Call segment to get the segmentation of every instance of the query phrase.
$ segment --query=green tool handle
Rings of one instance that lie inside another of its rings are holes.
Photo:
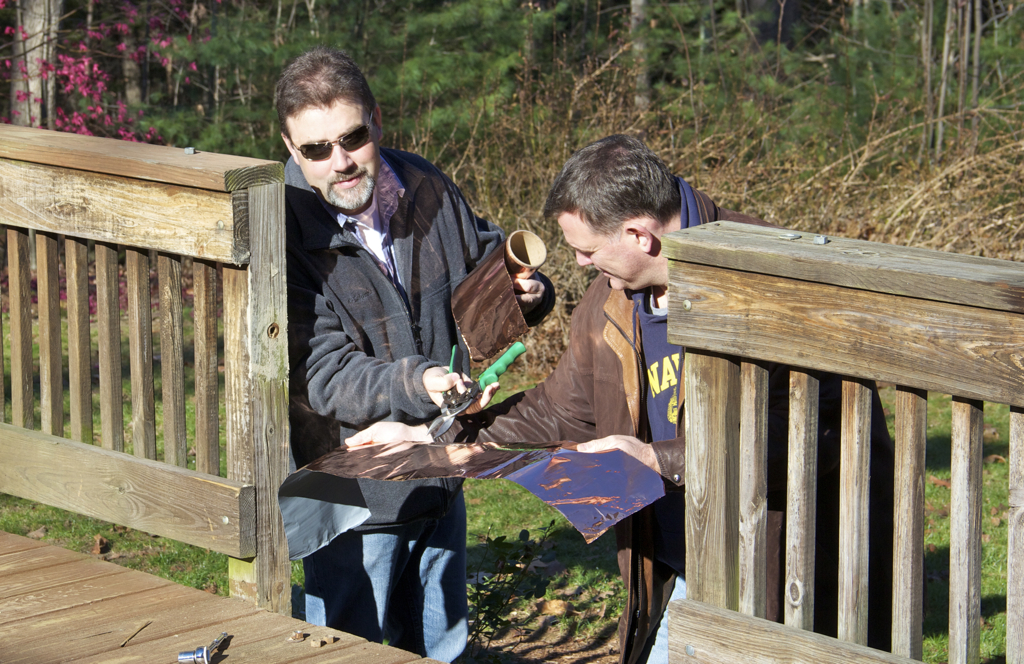
[[[497,360],[479,376],[479,388],[484,389],[489,385],[497,381],[499,376],[502,375],[518,356],[525,352],[526,349],[523,343],[517,341]]]

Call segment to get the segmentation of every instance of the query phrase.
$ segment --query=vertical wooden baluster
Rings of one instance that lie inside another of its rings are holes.
[[[126,282],[128,302],[129,343],[131,383],[132,415],[131,419],[133,449],[135,456],[156,459],[155,416],[154,395],[150,266],[148,251],[131,248],[126,248]]]
[[[196,458],[196,469],[201,472],[219,475],[220,471],[218,361],[217,329],[217,272],[215,264],[195,259],[193,264],[195,384],[196,432],[195,436]]]
[[[871,445],[871,389],[861,381],[843,380],[840,483],[839,564],[839,612],[838,639],[867,645],[868,612],[869,508],[870,449]]]
[[[1008,519],[1007,616],[1006,652],[1008,664],[1024,664],[1024,408],[1012,407],[1010,418],[1009,503]]]
[[[792,370],[790,374],[790,408],[787,491],[786,540],[785,625],[812,631],[814,615],[814,567],[816,502],[818,406],[819,380],[804,372]]]
[[[123,400],[120,313],[118,262],[117,245],[96,242],[94,246],[96,262],[97,314],[101,442],[104,448],[116,451],[124,451]]]
[[[224,265],[222,269],[224,324],[224,343],[227,477],[248,484],[254,483],[254,443],[251,428],[251,388],[248,370],[250,359],[248,343],[249,297],[248,273],[245,268]],[[256,561],[229,558],[229,591],[232,597],[259,604]]]
[[[28,429],[34,428],[34,376],[32,353],[33,340],[32,335],[30,251],[28,231],[22,228],[8,228],[7,233],[9,295],[10,313],[11,376],[12,423],[16,426]]]
[[[180,257],[161,253],[158,258],[160,305],[162,407],[164,438],[164,461],[179,466],[187,466],[187,441],[185,417],[184,374],[181,261]]]
[[[739,428],[740,380],[738,363],[720,356],[687,351],[684,362],[687,454],[686,465],[686,563],[687,597],[733,610],[738,609],[739,503]]]
[[[3,325],[0,323],[0,422],[6,421],[5,405],[6,401],[6,381],[5,377],[6,373],[6,363],[4,350],[5,346],[4,342]],[[10,279],[8,279],[8,313],[12,309],[10,305],[10,291],[9,289]],[[0,231],[3,231],[6,238],[7,227],[0,226]],[[6,256],[0,254],[0,260],[5,260]]]
[[[37,292],[37,303],[39,338],[40,426],[43,433],[63,437],[64,416],[63,399],[63,357],[61,337],[61,320],[59,290],[59,265],[58,238],[54,233],[38,232],[36,236]]]
[[[72,440],[93,444],[90,319],[88,288],[88,241],[65,236],[65,256],[67,295],[69,383],[70,407],[70,433]]]
[[[927,392],[923,390],[897,387],[895,422],[896,446],[895,464],[894,547],[892,649],[893,653],[918,660],[922,659],[923,621],[923,530],[925,459],[927,424]]]
[[[983,402],[953,396],[952,408],[952,431],[950,525],[949,613],[949,664],[977,664],[980,660],[980,596],[983,412]]]
[[[740,433],[739,452],[740,470],[739,502],[740,516],[739,539],[739,610],[746,614],[763,618],[767,612],[767,441],[768,431],[768,401],[769,389],[767,364],[747,361],[741,364]]]

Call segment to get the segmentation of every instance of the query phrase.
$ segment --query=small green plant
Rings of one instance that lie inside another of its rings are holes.
[[[555,523],[553,519],[546,527],[539,529],[539,538],[531,539],[529,530],[523,529],[516,540],[510,540],[505,536],[493,538],[489,534],[480,546],[483,550],[480,562],[467,582],[470,608],[470,627],[469,642],[463,662],[499,662],[497,654],[488,652],[491,641],[516,623],[510,615],[513,604],[517,601],[544,598],[549,582],[549,578],[532,564],[536,561],[544,559],[548,535]],[[553,557],[553,553],[547,552],[548,557]]]

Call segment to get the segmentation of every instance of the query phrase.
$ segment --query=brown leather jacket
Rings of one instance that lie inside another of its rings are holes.
[[[444,437],[444,441],[586,441],[611,435],[631,435],[653,445],[668,491],[681,491],[685,464],[684,407],[680,407],[675,439],[651,442],[646,417],[647,372],[643,370],[643,347],[638,325],[634,325],[634,305],[627,292],[613,290],[603,275],[593,282],[572,315],[569,345],[552,374],[542,383],[476,415],[462,419]],[[620,663],[637,663],[669,600],[676,571],[655,558],[655,531],[660,527],[652,505],[615,525],[618,565],[628,594],[626,607],[619,621]],[[768,618],[779,619],[781,611],[781,539],[785,490],[788,413],[788,368],[770,364],[769,475],[769,586],[780,590],[769,594]],[[824,480],[827,475],[838,472],[841,379],[825,376],[821,386],[819,445],[819,486],[838,486],[838,479]],[[873,444],[872,478],[892,473],[892,449],[876,393]],[[758,219],[716,207],[705,194],[696,192],[703,222],[725,219],[765,224]],[[837,521],[838,501],[819,490],[819,539],[838,542],[837,533],[822,537],[822,523],[831,531]],[[888,577],[874,572],[891,570],[891,559],[875,561],[875,552],[887,549],[881,537],[876,537],[872,521],[872,581],[884,592]],[[887,511],[873,492],[872,507],[884,534],[886,523],[891,537],[891,478]],[[834,593],[822,587],[816,598],[816,607],[834,605]],[[823,632],[834,634],[836,625],[832,611],[822,610]],[[819,587],[836,576],[826,565],[820,565],[821,577]],[[683,533],[684,514],[680,511],[674,530]],[[887,614],[878,629],[887,639]],[[817,553],[835,557],[832,545]],[[878,597],[886,607],[889,599]]]
[[[541,384],[475,416],[456,423],[444,440],[544,441],[563,440],[582,442],[615,434],[630,435],[650,443],[643,395],[647,389],[640,339],[633,339],[633,303],[626,292],[611,289],[607,278],[601,276],[593,282],[572,315],[569,346],[551,375]],[[618,564],[629,597],[619,625],[621,661],[627,664],[635,662],[667,603],[675,576],[674,570],[655,560],[654,532],[656,525],[653,509],[649,507],[616,525]],[[653,446],[668,487],[681,490],[684,467],[683,411],[681,407],[676,439],[656,442]],[[723,219],[765,224],[759,219],[717,207],[707,195],[695,190],[702,223]]]

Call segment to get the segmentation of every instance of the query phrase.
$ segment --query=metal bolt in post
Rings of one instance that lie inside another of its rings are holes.
[[[179,664],[210,664],[210,655],[215,652],[222,642],[228,636],[226,632],[222,632],[209,646],[201,646],[193,651],[186,651],[178,653],[178,660]]]

